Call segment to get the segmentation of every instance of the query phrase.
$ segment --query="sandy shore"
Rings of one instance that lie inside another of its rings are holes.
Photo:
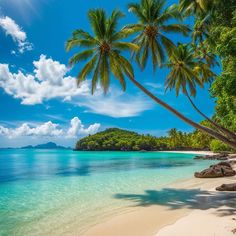
[[[89,229],[83,236],[173,236],[200,236],[223,236],[235,235],[231,232],[236,226],[236,201],[236,192],[216,192],[214,188],[224,183],[231,183],[236,182],[236,177],[224,177],[226,178],[204,179],[199,179],[193,178],[169,185],[168,188],[145,193],[141,196],[137,196],[137,206],[132,208],[130,212],[120,215],[112,217],[108,220]],[[166,196],[165,202],[161,201],[158,197],[161,194]],[[211,154],[208,152],[194,152],[194,154]]]
[[[172,153],[178,153],[189,154],[204,155],[211,155],[216,154],[214,152],[210,151],[163,151],[161,152]]]

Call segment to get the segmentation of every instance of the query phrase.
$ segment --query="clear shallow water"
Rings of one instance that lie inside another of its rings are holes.
[[[194,155],[188,154],[183,154],[148,152],[144,153],[134,152],[74,152],[70,150],[0,150],[0,236],[57,235],[79,235],[91,225],[102,220],[102,218],[115,213],[124,211],[126,207],[132,206],[136,204],[134,201],[115,197],[120,194],[144,194],[146,190],[154,190],[159,189],[177,180],[191,177],[194,171],[200,170],[208,166],[212,162],[204,161],[193,161]]]

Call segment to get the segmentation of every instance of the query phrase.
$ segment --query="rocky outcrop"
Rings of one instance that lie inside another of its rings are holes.
[[[221,153],[219,154],[211,155],[197,156],[193,159],[197,160],[228,160],[228,154],[226,153]]]
[[[236,170],[235,172],[230,164],[231,163],[225,162],[221,162],[215,165],[212,165],[208,168],[200,172],[195,172],[194,176],[197,178],[214,178],[230,176],[234,176],[236,174]]]
[[[216,190],[221,191],[236,191],[236,183],[232,184],[223,184],[220,186],[216,188]]]

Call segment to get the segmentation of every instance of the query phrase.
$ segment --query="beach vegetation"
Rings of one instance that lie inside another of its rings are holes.
[[[149,134],[139,134],[135,132],[130,131],[116,128],[110,128],[105,130],[81,139],[77,143],[75,148],[76,150],[97,151],[139,151],[146,150],[144,151],[178,150],[189,150],[196,149],[194,150],[206,149],[206,150],[210,148],[210,143],[212,139],[207,135],[198,131],[190,132],[189,133],[180,131],[174,128],[168,131],[166,136],[157,137]]]
[[[165,0],[142,0],[138,3],[132,3],[128,5],[129,12],[135,15],[138,23],[126,25],[118,30],[119,19],[124,16],[122,12],[114,10],[109,17],[103,9],[93,9],[88,12],[88,17],[92,30],[92,34],[80,29],[73,32],[72,38],[67,41],[66,47],[68,51],[75,47],[81,49],[70,60],[70,64],[85,63],[78,75],[78,85],[91,76],[91,90],[93,94],[99,84],[105,93],[109,90],[111,75],[120,82],[122,89],[126,90],[126,78],[150,98],[176,116],[202,133],[208,134],[212,138],[220,141],[232,148],[236,148],[235,119],[236,115],[235,108],[235,66],[236,59],[235,48],[236,39],[235,34],[235,1],[213,1],[196,1],[180,0],[179,5],[174,5],[167,7]],[[131,61],[126,58],[128,49],[142,70],[148,65],[149,57],[154,71],[165,64],[171,70],[166,80],[166,89],[175,89],[177,96],[180,90],[184,93],[197,112],[201,114],[211,125],[195,122],[176,109],[143,86],[136,78]],[[191,98],[196,95],[196,86],[203,87],[204,83],[212,83],[210,90],[212,95],[216,98],[216,114],[210,119],[198,109]],[[170,32],[188,35],[191,40],[188,44],[175,43],[167,36]],[[192,16],[195,22],[191,30],[182,21],[188,16]],[[219,64],[218,59],[222,64],[222,73],[217,77],[211,70]],[[171,142],[176,143],[176,137]],[[131,34],[133,39],[129,41]],[[97,144],[91,142],[91,146]],[[144,147],[145,142],[141,142]],[[113,145],[110,143],[105,146]]]

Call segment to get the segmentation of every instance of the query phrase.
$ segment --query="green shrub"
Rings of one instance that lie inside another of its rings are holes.
[[[214,139],[215,140],[212,140],[210,144],[210,148],[213,152],[228,151],[231,149],[225,144],[218,140]]]

